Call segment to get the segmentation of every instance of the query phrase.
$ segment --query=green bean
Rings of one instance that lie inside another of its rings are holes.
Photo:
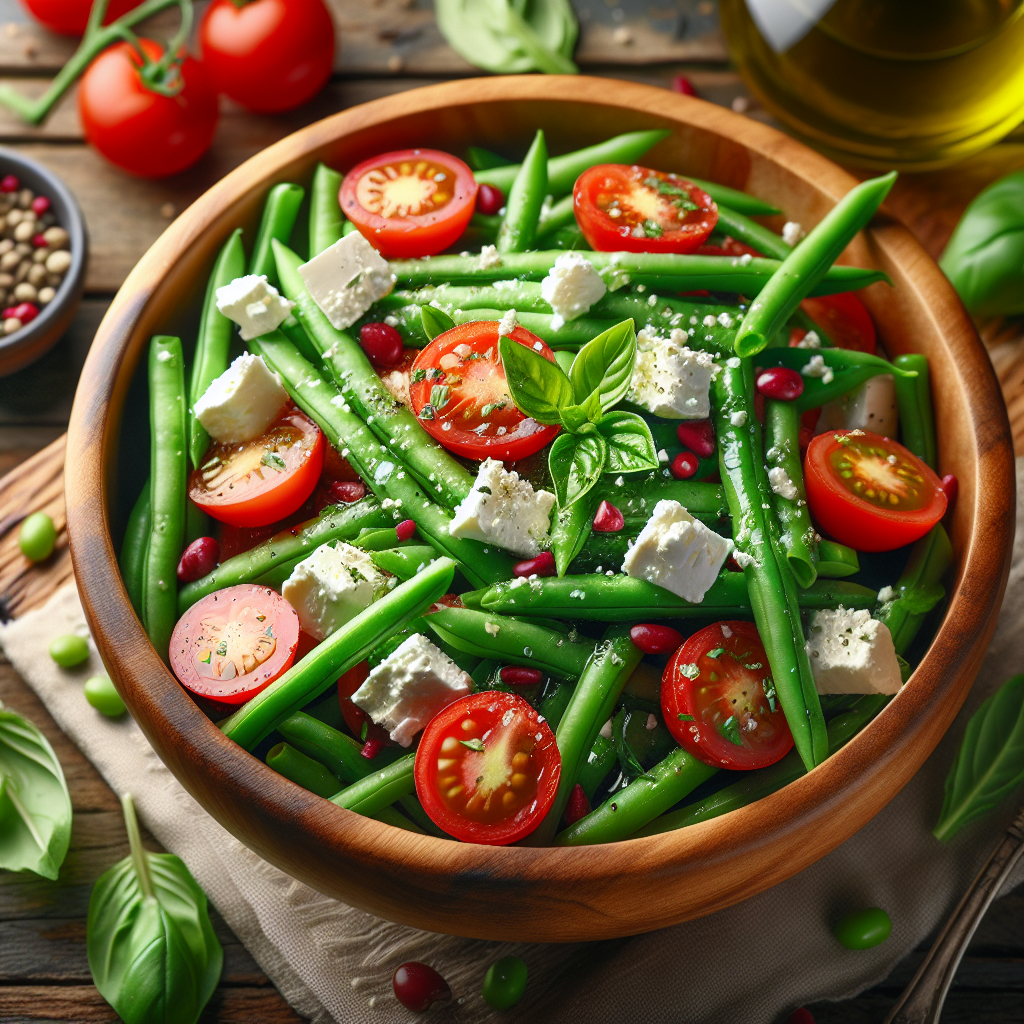
[[[736,352],[742,356],[751,356],[763,350],[804,298],[811,294],[816,284],[825,277],[835,260],[875,213],[896,180],[896,172],[866,181],[854,188],[836,205],[783,262],[764,289],[751,304],[736,336]]]
[[[193,467],[198,467],[209,445],[209,435],[192,411],[213,380],[227,370],[230,345],[235,326],[216,306],[216,290],[245,274],[245,258],[240,229],[236,229],[221,249],[208,282],[197,338],[189,387],[189,453]]]
[[[503,222],[503,218],[497,214],[490,215],[478,213],[474,213],[470,220],[470,228],[478,232],[481,238],[486,238],[492,242],[497,236]]]
[[[360,754],[361,746],[356,740],[309,715],[300,711],[289,716],[278,725],[277,730],[286,741],[307,756],[317,761],[344,785],[350,785],[374,771],[372,762]],[[338,791],[336,785],[329,795]],[[383,751],[377,756],[385,756]]]
[[[152,524],[145,565],[142,605],[144,623],[153,646],[164,660],[168,658],[170,637],[177,619],[177,566],[184,546],[187,462],[186,445],[186,408],[184,386],[184,362],[180,339],[158,335],[151,340],[148,373],[150,404],[151,446],[150,497]]]
[[[558,577],[564,577],[570,564],[579,554],[591,533],[594,515],[599,503],[591,492],[575,502],[567,508],[560,508],[557,512],[551,530],[550,549],[554,557]]]
[[[369,816],[383,823],[417,834],[426,834],[425,830],[409,820],[394,806],[388,806]],[[442,838],[451,838],[444,834],[440,834]]]
[[[723,205],[730,210],[742,215],[754,216],[780,214],[780,210],[767,202],[744,192],[712,182],[690,176],[684,175],[686,179],[694,183],[711,197],[719,207],[720,219]]]
[[[403,580],[410,579],[438,555],[432,547],[425,545],[418,545],[377,551],[371,556],[377,567]]]
[[[449,590],[454,574],[454,562],[441,557],[411,580],[403,583],[351,619],[305,657],[219,725],[226,735],[249,751],[283,721],[332,685],[339,676],[364,659],[371,650],[413,618],[421,614]]]
[[[282,322],[279,329],[307,360],[316,365],[321,364],[321,356],[301,324],[295,317],[290,315]]]
[[[473,171],[481,171],[492,168],[511,166],[511,161],[494,152],[481,147],[468,146],[466,152],[466,161]]]
[[[781,543],[792,574],[800,587],[809,588],[817,578],[817,534],[810,520],[799,445],[800,413],[792,402],[768,399],[765,403],[765,420],[767,459],[772,468],[781,470],[796,492],[795,498],[779,492],[786,489],[784,485],[778,490],[772,486],[772,504],[781,529]]]
[[[541,218],[535,236],[538,240],[554,233],[563,228],[576,226],[574,196],[570,193],[541,212]]]
[[[145,564],[147,557],[149,538],[151,530],[151,484],[147,480],[130,514],[121,548],[119,562],[123,581],[133,607],[141,620]]]
[[[375,771],[330,797],[332,803],[364,815],[373,816],[403,796],[411,794],[415,791],[414,772],[415,752],[405,755],[392,763]]]
[[[894,366],[900,370],[916,373],[915,377],[898,375],[894,376],[902,443],[934,470],[937,466],[937,449],[931,396],[928,357],[918,354],[904,354],[893,359]]]
[[[300,752],[287,743],[278,743],[267,753],[266,762],[274,771],[307,790],[326,799],[338,792],[339,780],[317,761]]]
[[[265,275],[270,284],[278,286],[278,271],[273,251],[274,240],[287,245],[306,191],[301,186],[289,183],[281,183],[274,186],[268,193],[248,269],[250,274]]]
[[[362,529],[351,543],[367,551],[382,551],[396,547],[402,547],[406,546],[405,542],[399,542],[394,528],[368,529]]]
[[[617,762],[617,753],[613,741],[599,734],[595,740],[587,759],[580,769],[577,781],[587,797],[588,801],[592,800],[596,791]]]
[[[765,256],[779,260],[785,260],[792,252],[793,248],[774,232],[758,223],[736,210],[719,204],[719,213],[716,229],[753,248]]]
[[[818,545],[818,556],[817,569],[819,578],[838,579],[855,574],[860,571],[859,557],[855,550],[837,542],[829,540],[819,540]]]
[[[543,131],[538,130],[507,195],[506,212],[495,244],[499,252],[523,252],[532,247],[547,187],[547,148]]]
[[[312,182],[309,227],[309,254],[311,259],[341,239],[345,219],[340,208],[339,193],[343,178],[341,174],[322,163],[318,163]]]
[[[604,163],[618,163],[633,164],[651,148],[671,134],[670,130],[649,130],[622,134],[599,144],[581,149],[549,160],[547,166],[547,189],[556,199],[572,191],[576,180],[582,172],[592,166]],[[521,165],[515,164],[505,164],[475,171],[474,176],[479,183],[492,185],[508,196]]]
[[[574,684],[567,682],[559,682],[552,693],[543,700],[538,709],[541,716],[545,719],[552,730],[556,730],[567,708],[574,689]]]

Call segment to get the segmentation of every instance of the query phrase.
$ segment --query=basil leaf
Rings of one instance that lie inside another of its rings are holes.
[[[424,304],[421,308],[421,320],[424,331],[429,341],[449,330],[453,329],[456,325],[454,321],[447,313],[435,306]]]
[[[597,429],[608,445],[606,472],[613,473],[635,472],[654,470],[659,467],[658,457],[650,429],[642,417],[633,413],[614,411],[604,415],[596,424]]]
[[[223,950],[213,930],[205,896],[180,858],[171,854],[154,854],[143,849],[131,796],[127,794],[121,798],[131,853],[105,872],[97,881],[91,894],[87,923],[87,953],[93,980],[101,994],[127,1024],[195,1024],[218,984],[223,962]]]
[[[499,350],[512,398],[518,408],[526,415],[545,425],[555,425],[560,423],[559,410],[573,403],[572,388],[568,378],[559,367],[528,347],[517,342],[506,336],[500,339]]]
[[[56,879],[69,847],[72,818],[72,805],[61,766],[49,743],[35,725],[0,703],[0,868],[15,871],[28,870],[52,880]]]
[[[554,441],[549,452],[549,469],[555,490],[559,508],[567,508],[583,496],[597,483],[604,468],[607,452],[607,444],[599,434],[586,435],[561,433]]]
[[[989,812],[1013,790],[1024,782],[1024,673],[1010,679],[978,708],[968,724],[960,749],[947,777],[943,806],[933,834],[940,840],[947,841],[969,822]]]
[[[624,397],[631,383],[636,355],[636,337],[633,320],[625,320],[594,338],[581,348],[571,367],[570,379],[575,400],[580,405],[594,392],[599,395],[602,410],[607,411]]]
[[[598,422],[601,417],[601,408],[600,397],[595,390],[586,401],[578,405],[567,406],[559,411],[562,425],[571,432],[582,432],[584,425]]]

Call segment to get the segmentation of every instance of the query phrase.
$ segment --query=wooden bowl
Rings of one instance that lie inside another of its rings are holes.
[[[91,628],[116,685],[156,751],[184,786],[218,821],[260,856],[325,894],[385,917],[417,927],[486,939],[553,941],[595,940],[653,930],[724,908],[794,875],[850,837],[900,791],[929,755],[963,703],[988,643],[1005,584],[1014,522],[1014,471],[1008,423],[995,376],[962,305],[937,267],[904,227],[881,215],[851,246],[845,260],[886,270],[896,286],[876,285],[863,294],[890,353],[923,352],[931,359],[941,470],[959,478],[959,496],[950,525],[957,563],[947,614],[929,650],[903,691],[866,730],[814,772],[756,804],[680,831],[612,845],[565,849],[491,848],[413,835],[343,810],[287,781],[230,741],[202,714],[155,653],[132,609],[117,570],[111,522],[122,521],[136,491],[115,496],[120,437],[127,447],[139,431],[120,429],[130,383],[152,333],[174,332],[201,299],[216,253],[232,228],[254,226],[267,188],[280,181],[308,182],[317,160],[344,169],[377,152],[419,145],[462,152],[467,144],[522,152],[539,125],[556,151],[565,151],[628,130],[669,127],[674,133],[651,153],[650,165],[712,179],[768,199],[806,226],[815,224],[856,181],[834,164],[771,128],[697,100],[629,82],[537,76],[460,81],[417,89],[348,110],[310,126],[253,157],[206,193],[174,222],[137,265],[113,302],[97,333],[74,403],[67,457],[67,519],[76,576]]]

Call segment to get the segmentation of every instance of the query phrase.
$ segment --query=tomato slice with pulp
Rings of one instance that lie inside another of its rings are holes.
[[[661,686],[661,704],[666,726],[681,746],[705,763],[735,770],[756,769],[775,763],[793,747],[793,737],[776,697],[768,660],[755,625],[746,621],[729,621],[712,624],[689,637],[666,665]]]
[[[416,791],[426,813],[443,830],[461,840],[489,845],[506,845],[525,837],[539,825],[555,800],[562,764],[553,732],[530,704],[517,695],[496,691],[484,691],[461,698],[446,707],[428,723],[416,753],[415,766]]]
[[[837,430],[824,432],[810,442],[805,460],[805,480],[810,510],[821,529],[837,540],[861,551],[889,551],[916,541],[931,529],[946,513],[947,499],[937,474],[915,455],[896,441],[862,430]]]

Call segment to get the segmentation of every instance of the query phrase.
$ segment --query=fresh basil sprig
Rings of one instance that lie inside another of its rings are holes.
[[[454,328],[456,324],[450,316],[438,307],[425,303],[421,308],[421,320],[424,331],[430,342],[443,333]]]
[[[51,746],[36,726],[0,703],[0,868],[16,871],[28,870],[55,881],[69,847],[72,819],[72,804],[61,766]]]
[[[195,1024],[216,987],[223,966],[223,950],[213,930],[205,896],[183,862],[175,855],[150,853],[143,848],[131,795],[124,795],[122,804],[131,853],[104,873],[95,884],[90,901],[87,924],[87,954],[94,982],[101,994],[127,1024]]]
[[[626,395],[632,379],[637,350],[633,320],[626,320],[595,337],[580,350],[567,373],[538,353],[508,337],[501,337],[499,349],[512,398],[519,410],[543,425],[560,425],[564,432],[555,438],[549,453],[549,468],[560,509],[568,508],[597,483],[602,473],[623,473],[649,471],[659,466],[651,430],[638,414],[610,411]]]
[[[969,822],[989,812],[1016,787],[1024,783],[1024,673],[1010,679],[978,708],[968,724],[960,749],[947,777],[943,806],[933,835],[946,842]]]

